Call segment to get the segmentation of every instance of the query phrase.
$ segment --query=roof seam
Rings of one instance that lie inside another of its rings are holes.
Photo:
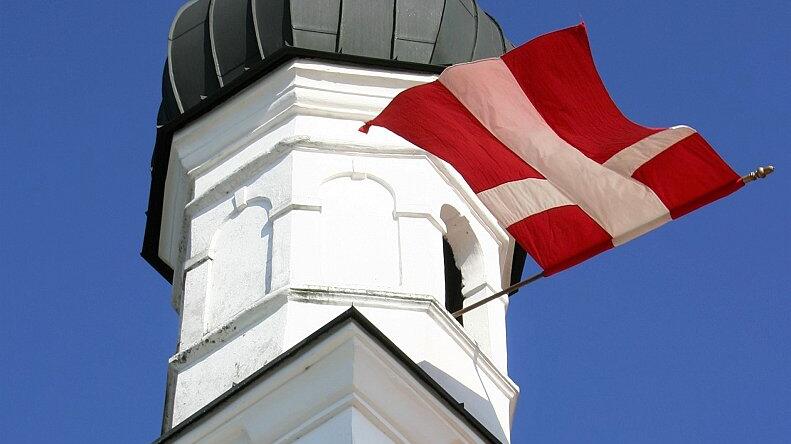
[[[442,11],[440,15],[436,36],[434,40],[434,45],[431,54],[429,58],[429,63],[433,63],[436,50],[445,17],[445,13],[447,5],[448,0],[444,0],[443,5]]]
[[[398,0],[392,0],[393,2],[392,30],[390,54],[390,59],[395,59],[395,54],[396,32],[397,24]]]
[[[470,10],[464,2],[465,1],[459,0],[459,2],[463,8],[464,7],[471,15],[474,15],[474,12]],[[475,0],[472,0],[473,6],[475,6],[477,7]]]
[[[336,33],[329,31],[317,29],[306,28],[304,27],[292,26],[292,29],[295,30],[308,32],[312,32],[324,34],[329,35],[336,35]]]
[[[284,40],[284,46],[294,46],[294,31],[292,11],[292,0],[283,0],[283,17],[281,23],[281,34]]]
[[[430,44],[431,44],[435,43],[429,40],[413,38],[403,37],[396,36],[395,38],[396,40],[414,42]]]
[[[168,54],[167,63],[168,69],[169,79],[179,113],[182,114],[186,111],[183,104],[181,100],[180,93],[176,84],[175,80],[175,76],[173,70],[173,53],[172,48],[173,44],[173,40],[168,40]]]
[[[475,55],[478,45],[480,26],[479,12],[480,8],[475,0],[473,0],[473,3],[475,11],[474,15],[475,23],[475,35],[474,42],[471,55],[470,56],[470,61],[475,60]]]
[[[342,53],[340,46],[341,31],[343,15],[344,0],[339,0],[339,4],[338,21],[336,39],[336,52]]]
[[[219,62],[219,58],[217,53],[214,32],[214,15],[216,0],[211,0],[210,5],[208,11],[208,18],[209,38],[211,50],[212,57],[214,64],[215,70],[218,80],[220,87],[224,86],[222,71]]]
[[[492,15],[485,11],[484,12],[498,28],[502,45],[502,50],[504,54],[507,52],[506,40],[504,32],[501,25],[499,23]]]
[[[205,20],[204,20],[187,29],[175,36],[171,37],[169,37],[170,42],[171,41],[175,40],[184,35],[204,24]]]
[[[250,0],[249,3],[252,16],[253,24],[254,31],[258,48],[260,59],[262,60],[266,58],[263,48],[262,43],[262,37],[260,33],[259,28],[258,18],[256,4],[257,6],[257,0]]]

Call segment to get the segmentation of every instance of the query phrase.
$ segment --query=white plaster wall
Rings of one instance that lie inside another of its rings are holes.
[[[171,242],[162,257],[175,268],[174,303],[182,317],[179,353],[170,360],[174,381],[169,387],[169,422],[179,423],[352,305],[366,308],[366,313],[394,342],[456,396],[460,397],[471,412],[507,439],[518,388],[507,378],[505,316],[507,296],[466,316],[463,329],[444,310],[442,236],[448,236],[464,276],[465,306],[502,288],[509,278],[513,241],[451,167],[385,130],[373,129],[369,136],[356,132],[363,122],[377,114],[398,91],[433,77],[312,62],[297,61],[283,67],[176,134],[165,200],[168,204],[161,242]]]
[[[383,444],[397,443],[436,444],[482,443],[481,437],[420,382],[399,362],[355,324],[348,324],[313,344],[308,350],[248,387],[230,403],[225,403],[195,425],[168,442],[180,444],[274,444],[297,443],[346,444],[350,443]]]
[[[300,444],[354,443],[377,444],[395,444],[396,442],[391,439],[362,413],[354,407],[350,407],[296,440],[295,443]]]
[[[287,309],[284,305],[285,301],[274,299],[257,313],[255,319],[246,326],[243,321],[224,330],[225,335],[208,338],[200,347],[193,347],[171,362],[177,370],[177,376],[173,390],[173,403],[172,424],[177,424],[190,416],[278,356],[285,350],[282,336],[287,326]]]
[[[368,288],[397,288],[400,284],[400,250],[398,240],[398,223],[393,219],[394,201],[389,190],[379,182],[362,175],[356,176],[352,174],[329,178],[319,188],[319,198],[322,206],[319,224],[319,251],[322,282],[331,285]]]
[[[216,231],[213,241],[210,279],[206,294],[206,331],[220,327],[245,308],[271,291],[273,230],[269,218],[270,204],[262,200],[253,204],[249,204],[234,214]]]
[[[370,442],[359,439],[355,441],[354,430],[353,432],[352,424],[354,413],[354,409],[350,407],[325,422],[316,428],[310,431],[306,434],[296,439],[294,442],[300,444],[348,443],[361,442]]]

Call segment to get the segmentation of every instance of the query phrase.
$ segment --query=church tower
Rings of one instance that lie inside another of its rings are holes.
[[[508,376],[506,342],[507,296],[454,320],[450,313],[503,289],[519,278],[525,256],[452,167],[389,132],[375,127],[367,136],[357,131],[403,89],[434,80],[445,65],[500,55],[511,48],[497,23],[472,0],[193,0],[178,10],[169,37],[143,257],[173,285],[172,302],[181,319],[178,349],[169,362],[161,443],[510,443],[511,422],[519,389]]]

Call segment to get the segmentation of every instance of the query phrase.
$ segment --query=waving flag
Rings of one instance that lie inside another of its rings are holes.
[[[366,132],[371,125],[384,127],[451,164],[462,175],[479,198],[524,249],[540,264],[546,277],[628,241],[738,189],[744,183],[695,130],[684,125],[665,129],[639,126],[626,118],[610,98],[595,68],[584,24],[538,37],[501,57],[453,66],[445,70],[435,82],[403,91],[381,114],[361,129]]]

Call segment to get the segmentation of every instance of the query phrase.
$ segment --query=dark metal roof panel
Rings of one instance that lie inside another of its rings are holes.
[[[175,39],[193,28],[205,22],[210,4],[210,0],[191,0],[180,8],[173,23],[169,37],[171,40]]]
[[[381,59],[420,63],[441,66],[501,55],[506,48],[513,47],[504,38],[499,25],[472,0],[191,0],[180,9],[173,23],[170,34],[168,63],[170,87],[163,88],[163,101],[174,97],[178,113],[183,113],[246,72],[248,68],[286,46]],[[163,124],[174,119],[172,102],[163,106],[157,122]]]
[[[447,65],[472,60],[476,40],[477,18],[477,9],[471,0],[446,0],[440,28],[431,62],[437,65]]]
[[[213,0],[209,13],[210,35],[214,59],[216,60],[217,75],[220,77],[222,84],[226,84],[242,73],[245,67],[261,59],[260,55],[253,22],[250,0]]]
[[[251,8],[254,21],[255,32],[258,42],[260,57],[265,58],[272,54],[284,46],[293,44],[293,37],[291,19],[291,14],[287,12],[289,8],[288,0],[251,0]]]
[[[505,51],[503,36],[499,26],[493,19],[478,6],[478,26],[476,44],[473,59],[481,59],[501,56]]]
[[[182,110],[186,110],[198,104],[204,98],[219,90],[220,86],[211,49],[211,44],[208,35],[208,15],[210,0],[197,0],[183,8],[175,21],[172,34],[177,36],[170,40],[169,56],[171,75],[175,96]],[[197,20],[202,16],[202,21]]]
[[[337,45],[337,34],[331,33],[333,34],[293,29],[294,45],[296,47],[321,51],[328,52],[334,52]]]
[[[339,23],[341,11],[341,0],[290,0],[291,21],[293,30],[293,46],[331,52],[337,52]]]
[[[397,60],[404,61],[427,64],[429,63],[433,51],[434,45],[429,43],[397,39],[394,41],[393,60]]]
[[[387,59],[391,59],[393,38],[393,29],[395,13],[395,0],[343,0],[342,5],[338,50],[341,53]]]
[[[169,64],[166,60],[163,71],[162,86],[162,99],[157,120],[157,125],[161,126],[180,115],[180,111],[178,107],[172,87],[170,76],[170,69]]]
[[[398,60],[429,64],[439,31],[444,4],[444,0],[398,0],[396,6],[394,43],[392,58]]]

